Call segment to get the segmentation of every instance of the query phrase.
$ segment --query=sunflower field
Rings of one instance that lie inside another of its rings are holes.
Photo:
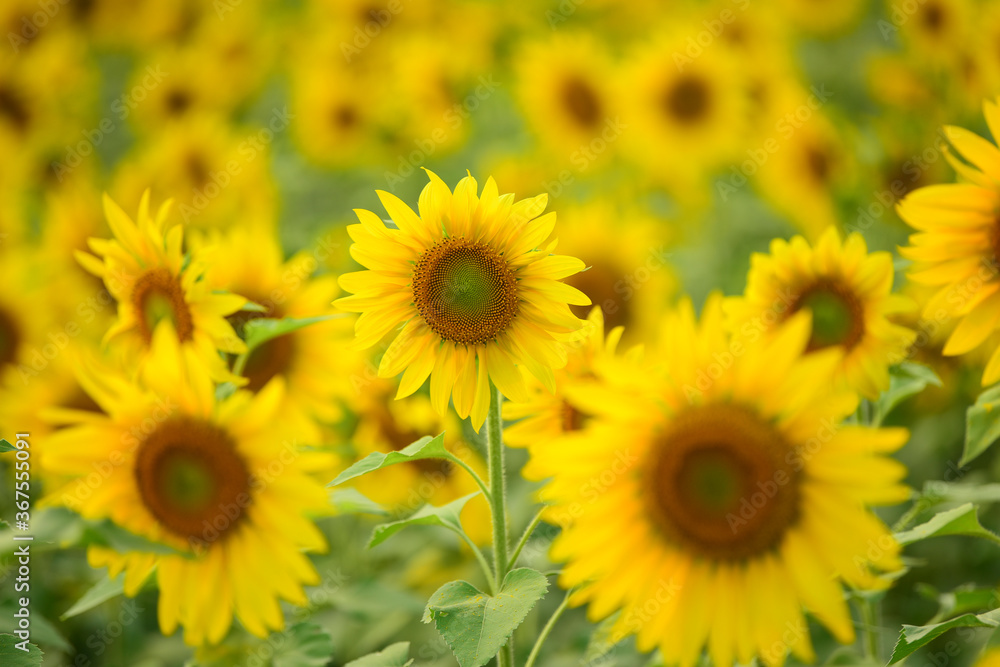
[[[0,546],[0,667],[700,667],[829,665],[937,667],[1000,667],[1000,392],[1000,1],[986,0],[0,0]]]

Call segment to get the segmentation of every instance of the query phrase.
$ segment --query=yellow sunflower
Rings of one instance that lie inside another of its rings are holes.
[[[827,36],[848,31],[861,17],[868,6],[866,0],[779,0],[780,9],[792,25],[806,32]]]
[[[993,648],[988,650],[975,662],[975,667],[1000,667],[1000,648]]]
[[[306,514],[327,506],[326,489],[309,475],[311,453],[301,451],[286,439],[279,416],[283,385],[277,382],[255,395],[242,389],[221,402],[216,399],[214,385],[191,350],[180,346],[169,322],[162,322],[154,333],[153,356],[138,384],[106,368],[85,363],[79,368],[80,381],[104,413],[53,409],[49,416],[67,426],[48,437],[50,468],[71,480],[47,494],[45,503],[71,505],[86,519],[108,519],[136,534],[174,548],[178,553],[119,552],[92,546],[87,556],[93,567],[107,566],[112,577],[124,570],[126,595],[135,596],[144,580],[155,570],[159,588],[158,614],[161,631],[169,636],[181,624],[187,644],[217,643],[227,634],[235,615],[246,629],[261,638],[285,625],[279,600],[306,605],[303,585],[315,585],[320,580],[303,550],[324,551],[325,539]],[[101,482],[93,483],[94,470],[108,471]]]
[[[460,180],[453,193],[435,173],[427,171],[430,181],[419,197],[419,215],[391,193],[377,191],[394,225],[389,228],[378,215],[365,210],[356,210],[361,223],[350,226],[352,256],[369,270],[341,275],[340,286],[355,295],[334,302],[342,309],[362,313],[356,323],[357,347],[366,348],[376,344],[392,330],[402,327],[383,356],[377,373],[388,378],[404,371],[397,398],[414,393],[430,375],[431,400],[436,410],[443,414],[452,395],[459,416],[470,416],[477,431],[485,420],[490,402],[490,381],[508,398],[522,401],[526,396],[524,381],[517,368],[520,364],[551,388],[554,369],[566,364],[566,353],[555,336],[577,330],[582,324],[568,306],[590,304],[587,295],[559,281],[586,268],[579,259],[551,254],[557,242],[546,242],[555,225],[555,213],[541,214],[547,204],[547,194],[515,202],[512,194],[500,196],[493,178],[488,179],[481,194],[472,175]]]
[[[234,294],[214,293],[202,277],[204,267],[200,258],[195,256],[186,261],[182,250],[183,226],[168,222],[170,202],[161,206],[155,217],[151,216],[148,191],[142,196],[137,221],[133,221],[115,202],[105,195],[104,208],[114,239],[90,239],[90,247],[97,256],[77,251],[76,258],[88,271],[102,278],[107,289],[117,302],[118,318],[103,339],[119,345],[127,364],[136,364],[141,368],[150,358],[152,338],[158,322],[169,319],[183,347],[193,350],[215,380],[242,381],[229,372],[219,352],[241,353],[247,348],[224,317],[240,311],[247,299]]]
[[[585,35],[558,35],[551,39],[529,43],[521,48],[516,58],[518,97],[525,116],[542,144],[562,163],[576,162],[584,155],[593,154],[601,164],[614,153],[608,150],[596,151],[589,148],[592,142],[606,143],[608,137],[617,138],[620,116],[612,84],[612,67],[606,47],[595,38]]]
[[[947,126],[944,131],[957,152],[970,162],[963,162],[949,152],[948,160],[966,182],[925,187],[911,192],[897,207],[900,217],[918,232],[909,238],[910,245],[899,249],[901,254],[914,262],[908,274],[910,281],[935,288],[934,294],[924,304],[923,317],[932,320],[959,319],[958,324],[949,337],[943,352],[949,356],[967,353],[982,343],[1000,327],[1000,280],[997,275],[1000,264],[1000,232],[996,213],[1000,206],[1000,152],[994,144],[975,134],[959,127]],[[989,357],[982,379],[983,386],[1000,381],[1000,346]],[[1000,136],[1000,106],[987,100],[983,106],[986,119],[993,137]]]
[[[552,546],[551,557],[565,563],[559,585],[573,589],[570,604],[589,603],[588,617],[595,621],[621,610],[613,632],[618,636],[635,633],[640,650],[660,649],[666,664],[696,665],[705,646],[714,665],[750,664],[756,655],[769,667],[781,666],[789,650],[807,663],[814,659],[803,607],[841,642],[853,642],[854,627],[840,582],[865,590],[886,587],[886,574],[903,568],[892,533],[866,506],[902,502],[911,492],[900,483],[906,468],[886,456],[908,441],[905,428],[877,429],[841,423],[856,408],[857,395],[830,382],[839,361],[837,351],[805,354],[811,336],[808,315],[791,318],[773,338],[742,346],[724,327],[720,296],[711,296],[698,323],[689,302],[685,302],[663,322],[667,338],[656,363],[646,358],[642,367],[620,365],[618,385],[631,384],[632,392],[595,385],[575,391],[571,403],[594,416],[585,428],[531,454],[536,476],[551,478],[542,493],[563,530]]]
[[[522,402],[505,402],[503,406],[503,419],[518,422],[505,428],[504,435],[506,444],[515,447],[544,447],[564,434],[576,432],[583,428],[590,416],[575,409],[567,397],[575,385],[592,381],[599,372],[604,360],[615,356],[625,328],[618,326],[605,333],[605,318],[601,309],[595,306],[591,311],[583,328],[573,335],[573,341],[566,343],[569,349],[567,365],[556,372],[556,389],[553,393],[536,381],[529,381],[529,400]],[[631,349],[627,354],[633,358],[642,353],[640,347]]]
[[[772,241],[769,254],[754,253],[744,296],[728,299],[726,307],[733,329],[750,340],[774,333],[774,325],[805,309],[812,314],[812,332],[807,351],[812,352],[832,348],[842,351],[843,357],[836,371],[836,379],[869,398],[876,398],[889,384],[888,366],[903,359],[915,336],[913,331],[890,321],[887,317],[912,307],[912,302],[903,296],[891,294],[893,275],[892,256],[886,252],[869,253],[861,234],[851,233],[843,243],[836,228],[829,228],[812,248],[801,235],[788,242],[778,238]]]
[[[238,328],[248,321],[259,317],[304,319],[331,314],[334,310],[330,303],[340,292],[333,275],[313,277],[318,261],[312,253],[305,251],[285,261],[276,233],[245,228],[235,228],[224,235],[196,236],[192,246],[203,251],[206,257],[205,283],[212,289],[231,292],[264,308],[263,312],[240,311],[229,316],[228,320]],[[282,378],[286,388],[282,409],[283,419],[310,444],[320,444],[323,440],[320,428],[341,418],[340,402],[347,392],[347,372],[352,356],[347,349],[352,333],[352,324],[341,314],[339,319],[312,324],[266,342],[250,353],[242,374],[247,380],[246,389],[257,393],[275,378]],[[253,256],[253,263],[245,260]]]

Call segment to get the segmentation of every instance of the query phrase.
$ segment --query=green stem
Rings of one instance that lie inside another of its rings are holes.
[[[532,649],[524,667],[532,667],[540,651],[541,647],[551,632],[555,624],[567,607],[572,591],[568,591],[560,605],[555,611],[542,630]]]
[[[474,542],[466,535],[464,531],[456,529],[452,529],[470,548],[477,559],[483,571],[492,594],[496,595],[499,590],[497,583],[495,582],[493,573],[488,562],[482,552]]]
[[[469,465],[453,454],[449,454],[446,459],[463,468],[473,479],[478,485],[488,502],[490,502],[491,498],[490,491],[486,484],[474,470]]]
[[[487,421],[487,433],[490,483],[490,503],[493,527],[494,569],[494,576],[498,592],[508,571],[508,546],[506,508],[505,452],[502,440],[502,425],[501,410],[502,396],[497,388],[490,382],[491,397]],[[497,657],[499,667],[513,667],[513,636],[501,650]]]
[[[539,510],[528,526],[525,530],[517,545],[509,558],[509,562],[512,566],[516,564],[518,558],[533,532],[541,521],[545,510]]]
[[[879,663],[879,642],[878,631],[876,621],[877,611],[875,607],[875,603],[867,597],[859,595],[857,597],[860,615],[863,628],[863,640],[864,654],[870,661]]]
[[[249,352],[247,352],[237,356],[234,362],[232,371],[234,375],[241,376],[244,371],[249,356]]]

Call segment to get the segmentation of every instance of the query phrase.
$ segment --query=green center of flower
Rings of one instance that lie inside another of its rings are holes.
[[[226,534],[241,521],[250,502],[250,477],[247,466],[228,433],[213,424],[185,417],[166,420],[139,445],[134,468],[136,484],[144,505],[160,524],[171,533],[194,544],[210,542]]]
[[[665,92],[662,98],[662,106],[664,110],[672,119],[685,124],[692,124],[699,121],[707,114],[711,101],[710,89],[702,79],[692,76],[684,76],[672,84]]]
[[[797,520],[799,503],[799,476],[793,465],[794,455],[781,433],[749,409],[736,405],[719,404],[693,408],[676,416],[666,430],[653,445],[644,477],[649,509],[654,521],[667,539],[705,557],[733,560],[745,559],[776,547],[787,529]]]
[[[478,344],[492,339],[505,330],[517,314],[518,302],[516,279],[513,272],[502,257],[487,244],[470,242],[462,238],[446,238],[425,251],[420,257],[414,269],[412,286],[415,305],[428,326],[444,339],[462,344]]]
[[[157,324],[166,318],[172,322],[179,338],[183,342],[191,339],[193,332],[193,321],[191,312],[185,298],[184,291],[178,278],[165,267],[157,267],[147,271],[136,280],[132,290],[131,300],[136,312],[139,332],[148,345],[151,340]]]
[[[812,314],[812,333],[807,349],[813,351],[836,345],[842,345],[849,351],[862,339],[864,332],[864,319],[861,305],[856,296],[851,291],[834,281],[824,280],[803,291],[794,301],[788,313],[793,314],[806,307]]]

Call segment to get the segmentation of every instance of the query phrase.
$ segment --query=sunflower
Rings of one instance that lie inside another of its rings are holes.
[[[900,32],[912,57],[916,60],[932,67],[954,64],[954,55],[961,52],[961,47],[975,34],[977,23],[973,22],[969,3],[964,0],[925,0],[916,4],[900,24]],[[898,13],[900,9],[887,2],[890,11]]]
[[[614,130],[619,114],[613,88],[612,66],[605,45],[587,35],[558,35],[551,39],[529,43],[521,47],[515,61],[518,97],[526,118],[543,145],[563,164],[571,160],[573,155],[588,147],[610,130]],[[604,163],[612,151],[602,151],[597,158]]]
[[[720,296],[711,296],[698,323],[688,301],[664,320],[665,344],[654,360],[612,371],[622,375],[611,389],[596,385],[576,391],[570,402],[595,417],[584,429],[532,454],[535,475],[551,478],[541,493],[564,530],[554,541],[550,556],[565,563],[559,585],[573,589],[570,604],[589,603],[588,616],[595,621],[621,610],[612,633],[620,637],[635,632],[640,650],[660,648],[665,664],[695,665],[705,645],[714,665],[750,664],[756,654],[770,667],[781,666],[789,650],[807,663],[815,659],[802,614],[803,606],[841,642],[853,642],[854,629],[840,581],[862,590],[886,587],[885,573],[900,571],[899,547],[888,529],[866,506],[899,502],[910,496],[901,482],[906,468],[884,455],[901,447],[909,437],[906,429],[877,429],[841,423],[856,408],[857,395],[830,382],[839,360],[835,350],[805,355],[810,337],[809,318],[803,314],[790,319],[773,338],[739,348],[724,326]]]
[[[779,0],[780,9],[792,25],[804,31],[825,36],[847,32],[862,16],[869,4],[864,0]]]
[[[341,275],[340,285],[353,295],[334,302],[342,309],[362,313],[356,323],[357,346],[362,349],[374,345],[395,328],[402,327],[383,356],[377,373],[388,378],[404,371],[397,397],[409,396],[431,375],[431,398],[436,411],[443,413],[452,395],[459,416],[470,416],[477,431],[485,420],[490,402],[490,380],[509,398],[522,401],[526,396],[524,381],[516,366],[522,365],[549,387],[553,384],[552,370],[566,364],[566,353],[555,337],[578,329],[582,323],[568,308],[591,302],[582,292],[558,281],[585,268],[577,258],[550,254],[557,243],[546,241],[555,226],[555,213],[539,216],[547,204],[547,194],[515,202],[512,194],[500,196],[493,178],[488,179],[480,196],[472,175],[460,180],[453,193],[435,173],[427,171],[430,181],[419,197],[419,216],[393,194],[377,191],[395,227],[388,227],[375,213],[356,209],[361,223],[350,226],[352,256],[369,270]]]
[[[447,450],[461,459],[485,480],[487,473],[486,466],[481,456],[461,439],[461,424],[453,413],[441,415],[434,410],[428,396],[418,393],[397,401],[391,400],[395,389],[388,380],[377,378],[368,384],[353,405],[358,417],[351,439],[359,459],[372,452],[386,453],[403,449],[426,435],[444,433],[444,444]],[[361,493],[399,515],[411,514],[425,504],[440,506],[480,490],[473,479],[447,460],[425,459],[402,465],[391,466],[375,474],[359,477],[354,485]],[[471,500],[462,511],[461,520],[464,529],[475,544],[488,545],[493,537],[487,500],[481,496]]]
[[[125,593],[133,597],[153,570],[160,588],[158,608],[160,628],[167,636],[183,625],[185,642],[192,645],[220,642],[231,626],[234,614],[246,629],[261,638],[285,625],[279,600],[305,605],[304,585],[316,585],[320,579],[302,550],[325,551],[325,538],[305,515],[328,505],[324,488],[309,475],[311,454],[290,445],[279,422],[283,385],[278,381],[255,395],[243,389],[218,402],[212,381],[191,350],[180,346],[169,322],[161,322],[154,334],[152,359],[136,383],[104,367],[82,362],[79,380],[104,413],[61,410],[52,415],[67,426],[48,437],[53,472],[70,477],[70,481],[48,493],[45,504],[72,504],[85,519],[108,519],[138,535],[173,548],[177,553],[119,552],[91,546],[87,558],[94,567],[107,566],[112,577],[124,571]],[[80,493],[94,470],[109,470],[106,479],[88,493]]]
[[[591,311],[583,328],[573,334],[574,340],[566,345],[569,349],[567,365],[556,372],[556,391],[552,392],[536,381],[529,383],[529,400],[517,403],[508,401],[503,404],[503,419],[518,422],[505,428],[504,435],[506,444],[515,447],[546,446],[564,434],[576,432],[583,428],[590,416],[575,409],[568,401],[567,395],[577,383],[589,382],[600,372],[599,368],[604,360],[615,356],[624,328],[618,325],[605,334],[605,318],[601,308],[595,307]],[[627,353],[633,356],[641,353],[641,348],[634,348]]]
[[[975,667],[1000,667],[1000,648],[989,648],[980,657],[975,664]]]
[[[308,318],[332,314],[331,300],[340,293],[333,275],[310,277],[316,266],[316,258],[310,252],[303,252],[285,261],[281,247],[274,232],[244,228],[235,228],[222,235],[193,235],[192,246],[206,254],[205,282],[212,289],[231,292],[257,304],[263,311],[240,311],[229,316],[229,322],[239,329],[248,321],[259,317],[276,318]],[[310,444],[322,443],[321,425],[335,422],[341,417],[340,402],[346,393],[347,368],[352,355],[346,350],[351,337],[351,323],[344,318],[332,321],[315,323],[265,342],[250,353],[243,371],[248,391],[258,392],[276,378],[281,378],[286,388],[282,405],[283,420]],[[254,262],[244,261],[252,255]]]
[[[88,271],[102,278],[107,289],[117,302],[118,318],[103,338],[106,342],[119,344],[127,363],[141,366],[151,360],[152,340],[158,321],[170,320],[183,347],[193,350],[215,380],[242,381],[230,374],[219,352],[240,353],[247,349],[225,318],[241,309],[247,300],[239,295],[213,292],[201,277],[204,269],[200,257],[192,257],[187,262],[182,251],[183,229],[181,225],[168,223],[169,202],[160,207],[155,217],[151,216],[148,191],[142,196],[137,221],[133,221],[110,197],[104,196],[104,211],[115,238],[109,240],[92,238],[89,245],[97,256],[77,250],[76,258]]]
[[[962,162],[956,155],[948,154],[949,161],[967,182],[952,184],[934,185],[913,191],[897,207],[900,217],[918,232],[909,238],[910,245],[899,249],[901,254],[914,262],[908,274],[910,281],[935,288],[934,294],[925,302],[923,314],[926,319],[959,319],[958,324],[948,339],[943,354],[950,356],[964,354],[981,344],[1000,327],[997,316],[1000,299],[1000,280],[997,275],[1000,264],[1000,233],[996,213],[1000,205],[1000,152],[995,145],[973,133],[958,127],[948,126],[944,131],[957,152],[970,162]],[[989,357],[982,379],[983,386],[1000,381],[1000,346]],[[984,105],[986,120],[994,137],[1000,136],[1000,106],[987,100]]]
[[[647,339],[657,330],[662,309],[677,296],[679,280],[670,262],[676,231],[670,223],[634,207],[621,207],[595,201],[584,205],[568,209],[562,217],[564,221],[559,240],[562,251],[583,261],[589,268],[566,279],[567,283],[588,295],[603,312],[603,318],[609,329],[624,327],[624,341],[634,343]],[[572,310],[581,318],[588,314],[587,307],[574,306]],[[628,220],[628,225],[613,225],[614,220]]]
[[[772,241],[769,254],[754,253],[744,295],[729,300],[726,306],[733,328],[749,339],[773,333],[772,326],[806,308],[812,314],[812,332],[807,352],[836,348],[844,353],[835,375],[840,381],[869,398],[875,399],[889,384],[888,366],[901,360],[916,336],[912,330],[892,323],[887,317],[912,307],[909,299],[891,293],[893,278],[892,256],[886,252],[869,253],[861,234],[851,233],[843,243],[836,228],[829,228],[812,248],[801,235],[788,242],[778,238]]]
[[[236,224],[267,228],[274,224],[276,203],[275,186],[269,172],[268,157],[276,133],[286,132],[291,119],[284,110],[276,108],[263,127],[255,129],[235,129],[222,118],[210,115],[190,113],[165,126],[146,141],[139,142],[130,155],[119,162],[112,180],[111,190],[117,201],[128,207],[137,205],[143,193],[149,188],[155,193],[171,193],[177,211],[186,227],[226,229]]]

